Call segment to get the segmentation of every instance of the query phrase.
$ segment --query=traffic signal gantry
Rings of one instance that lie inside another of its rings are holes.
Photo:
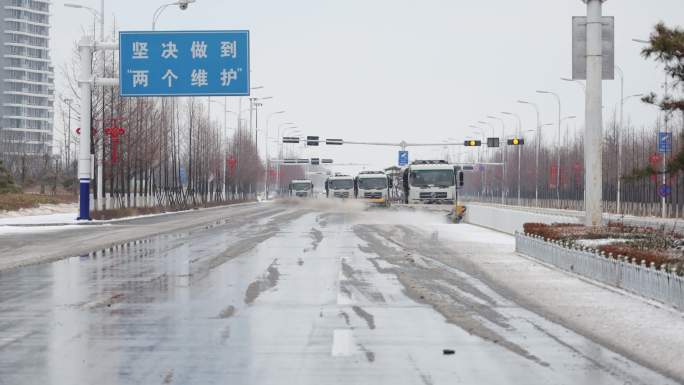
[[[342,139],[333,139],[329,138],[325,139],[321,139],[320,136],[308,136],[304,139],[299,137],[285,136],[282,139],[282,143],[287,144],[298,144],[303,141],[308,146],[318,146],[322,143],[329,145],[358,144],[392,146],[396,146],[404,148],[410,146],[425,146],[462,145],[468,147],[476,147],[484,145],[481,139],[470,139],[466,140],[462,143],[410,143],[402,142],[398,143],[368,142],[346,141]],[[500,143],[501,139],[497,137],[487,137],[486,146],[492,148],[500,147]],[[516,137],[507,141],[508,145],[524,145],[524,139]]]

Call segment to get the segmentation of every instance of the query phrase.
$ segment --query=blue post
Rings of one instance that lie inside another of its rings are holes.
[[[77,220],[91,220],[90,213],[90,204],[89,200],[90,188],[90,179],[80,179],[79,205],[79,215]]]

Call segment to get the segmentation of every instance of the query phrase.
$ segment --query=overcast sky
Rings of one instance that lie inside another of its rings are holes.
[[[561,81],[559,77],[571,75],[571,16],[586,15],[586,6],[579,0],[495,0],[483,1],[441,0],[197,0],[186,12],[170,7],[158,21],[158,30],[227,29],[248,29],[251,33],[252,86],[262,85],[256,96],[275,96],[264,105],[265,112],[286,109],[287,114],[272,118],[271,136],[275,136],[275,126],[284,121],[296,122],[303,134],[360,141],[394,141],[439,142],[452,138],[460,140],[474,134],[469,126],[491,114],[507,111],[520,113],[525,129],[534,129],[536,122],[533,108],[515,103],[520,98],[540,103],[543,123],[557,121],[557,104],[551,96],[537,95],[534,90],[545,89],[560,93],[564,115],[577,115],[577,130],[584,126],[584,93],[579,85]],[[625,71],[625,95],[658,89],[664,78],[655,64],[639,57],[640,46],[631,38],[647,38],[654,24],[661,20],[672,25],[684,26],[684,0],[609,0],[604,5],[604,15],[616,16],[616,63]],[[73,42],[92,27],[92,16],[89,12],[63,7],[64,1],[53,1],[52,56],[57,69],[68,60]],[[151,28],[152,13],[164,1],[148,0],[105,0],[107,29],[111,32],[114,15],[119,30],[142,30]],[[336,161],[369,163],[373,167],[386,167],[396,162],[396,148],[350,146],[308,149],[303,155],[331,157]],[[649,124],[657,118],[657,111],[633,99],[626,107],[627,114],[637,125]],[[619,81],[604,81],[604,101],[606,116],[619,100]],[[429,149],[411,149],[411,159],[441,157],[443,148]],[[98,9],[99,0],[72,0]],[[555,136],[555,127],[546,127],[544,132],[549,139]],[[506,118],[508,133],[517,125],[514,119]],[[59,94],[62,74],[55,74]]]

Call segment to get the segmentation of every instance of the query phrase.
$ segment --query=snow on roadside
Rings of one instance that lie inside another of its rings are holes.
[[[584,239],[576,240],[575,243],[582,246],[595,248],[596,247],[614,244],[620,243],[624,243],[629,241],[628,239],[614,238],[607,238],[605,239]]]
[[[66,213],[59,213],[43,215],[30,215],[14,217],[0,217],[0,226],[29,226],[46,225],[69,224],[76,224],[77,211]]]
[[[6,226],[0,225],[0,235],[5,235],[33,233],[38,233],[54,231],[72,230],[84,227],[74,224],[73,225],[53,226]]]
[[[78,203],[72,203],[70,204],[45,204],[38,206],[40,207],[22,209],[14,211],[0,211],[0,219],[30,216],[41,216],[53,214],[78,213]]]

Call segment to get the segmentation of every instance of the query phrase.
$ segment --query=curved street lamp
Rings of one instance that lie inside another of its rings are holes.
[[[180,0],[177,1],[161,5],[153,14],[152,26],[152,30],[155,31],[156,29],[156,24],[158,19],[161,15],[169,6],[178,5],[180,10],[186,10],[189,4],[197,1],[195,0]]]

